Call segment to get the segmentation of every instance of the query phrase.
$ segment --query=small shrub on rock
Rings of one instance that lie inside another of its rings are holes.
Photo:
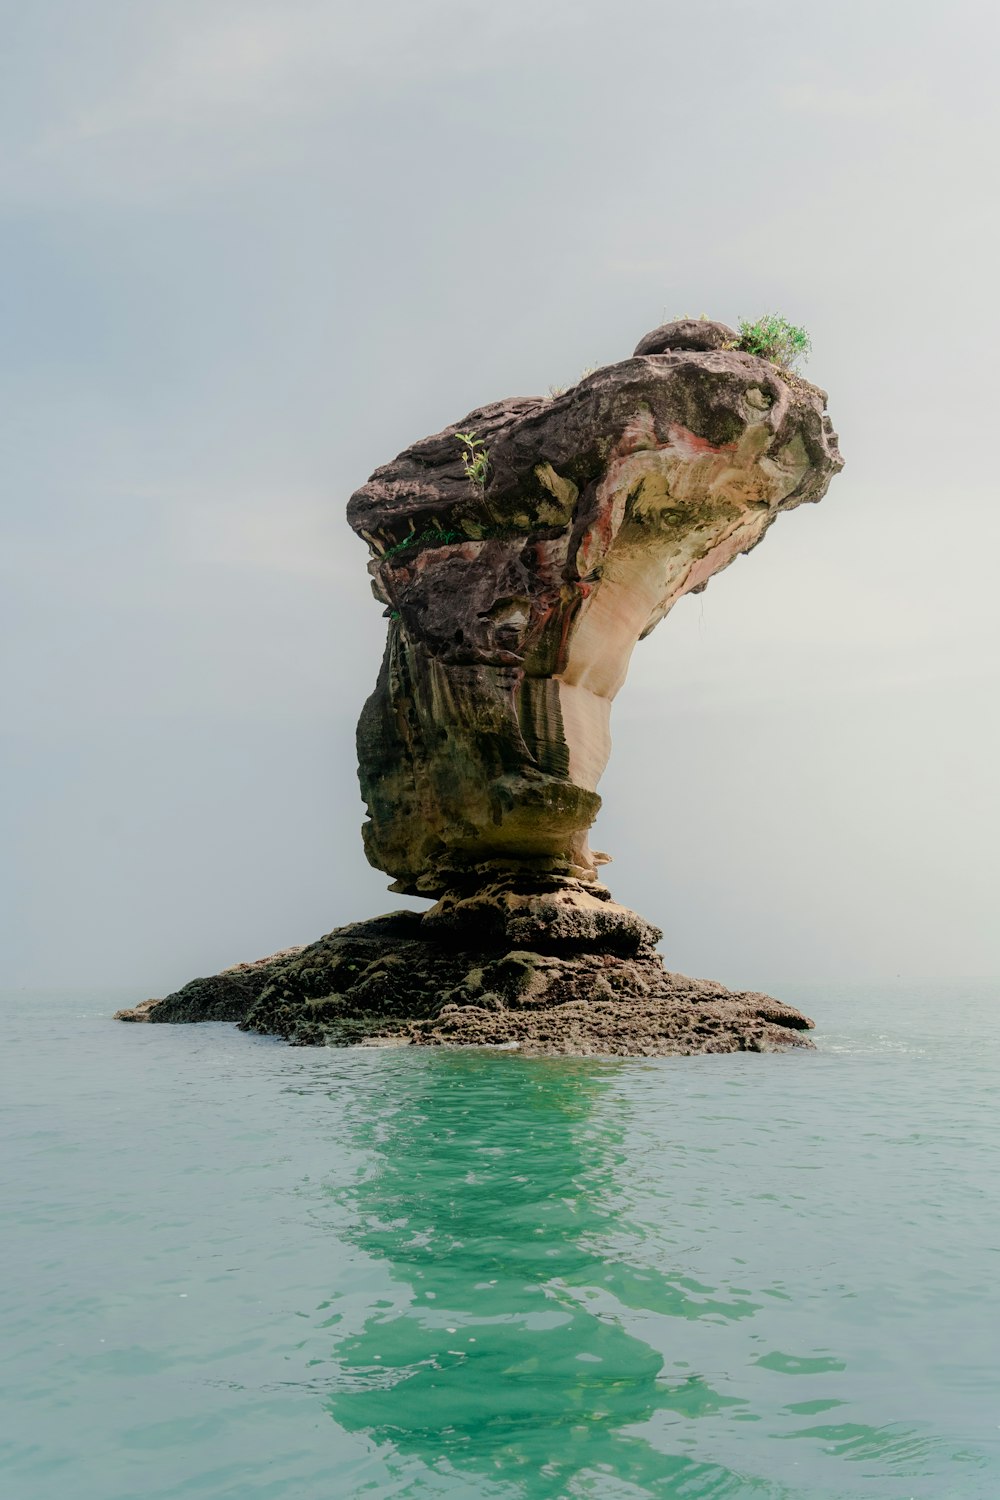
[[[792,369],[799,359],[808,355],[811,349],[811,342],[808,334],[804,328],[793,325],[781,316],[774,314],[766,314],[753,321],[741,319],[738,326],[740,336],[736,347],[745,352],[768,360],[786,369]]]

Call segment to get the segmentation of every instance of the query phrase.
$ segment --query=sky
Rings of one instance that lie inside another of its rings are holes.
[[[781,518],[761,547],[686,601],[639,648],[613,716],[614,748],[593,843],[615,856],[606,876],[615,896],[664,928],[668,967],[794,998],[794,981],[998,975],[999,496],[988,445],[996,428],[1000,140],[995,72],[1000,14],[991,2],[776,0],[380,0],[377,6],[331,0],[0,0],[0,520],[3,912],[0,982],[20,988],[129,988],[137,999],[401,904],[362,853],[353,728],[378,670],[385,628],[343,506],[375,466],[486,401],[572,383],[584,368],[628,357],[640,335],[671,316],[705,313],[728,322],[774,310],[809,328],[814,351],[804,374],[827,390],[846,465],[824,501]]]

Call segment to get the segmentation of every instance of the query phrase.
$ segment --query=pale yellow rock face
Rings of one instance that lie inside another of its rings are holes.
[[[643,412],[626,432],[599,486],[599,503],[616,529],[604,551],[599,536],[590,536],[578,559],[583,572],[601,568],[599,581],[581,606],[570,635],[565,669],[556,674],[569,754],[569,775],[579,785],[595,790],[610,756],[610,704],[625,682],[632,651],[684,594],[705,586],[710,577],[757,544],[782,502],[795,490],[810,466],[803,444],[794,438],[776,458],[766,457],[770,433],[764,421],[749,424],[732,453],[707,452],[694,435],[672,426],[666,446],[658,446],[651,413]]]
[[[625,681],[632,652],[684,594],[704,588],[712,576],[759,542],[780,511],[821,498],[841,462],[821,391],[750,355],[716,348],[645,355],[599,370],[558,399],[500,402],[404,452],[352,497],[351,524],[370,542],[374,592],[388,607],[389,636],[382,676],[359,724],[360,775],[371,818],[364,831],[369,859],[395,877],[397,890],[441,896],[528,872],[594,882],[598,864],[586,837],[600,804],[597,788],[610,754],[610,706]],[[480,489],[466,478],[455,432],[471,430],[489,451],[488,482]]]

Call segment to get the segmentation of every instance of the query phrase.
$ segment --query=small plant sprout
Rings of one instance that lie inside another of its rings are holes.
[[[463,447],[462,460],[467,478],[482,491],[485,487],[489,469],[489,452],[475,432],[462,433],[455,433],[455,438]]]
[[[435,520],[420,531],[414,530],[400,541],[386,548],[382,554],[381,560],[392,560],[404,553],[429,544],[446,545],[465,540],[463,532],[443,528],[439,522]]]
[[[787,370],[791,370],[799,359],[808,355],[811,349],[811,342],[808,334],[804,328],[793,325],[781,316],[774,314],[766,314],[753,321],[741,319],[738,326],[740,335],[736,347],[745,352],[766,359]]]

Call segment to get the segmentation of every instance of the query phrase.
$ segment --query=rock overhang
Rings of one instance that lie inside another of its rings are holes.
[[[820,498],[842,464],[822,389],[759,358],[734,349],[672,350],[632,357],[592,372],[571,389],[551,398],[513,398],[476,409],[433,436],[402,451],[392,463],[381,466],[349,500],[348,521],[369,544],[375,562],[409,549],[408,539],[418,536],[421,546],[490,539],[507,528],[517,535],[569,526],[579,497],[629,445],[635,450],[688,446],[683,458],[725,453],[750,430],[764,439],[758,459],[771,462],[795,441],[801,446],[809,482],[778,497],[782,509]],[[474,431],[490,457],[487,483],[480,489],[467,478],[458,433]],[[762,469],[762,500],[772,498]]]

